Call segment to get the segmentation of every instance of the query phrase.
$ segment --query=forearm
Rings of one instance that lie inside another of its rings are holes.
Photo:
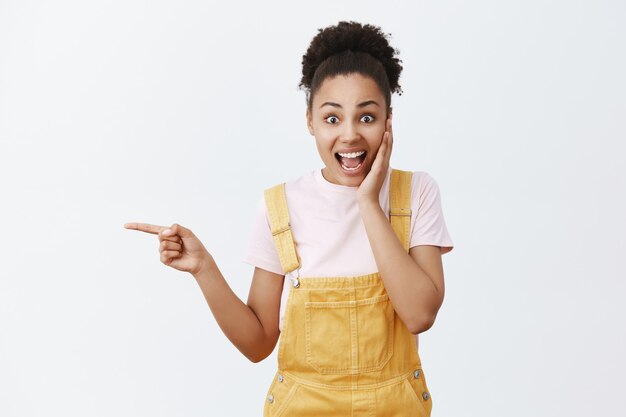
[[[437,288],[430,278],[404,249],[378,202],[360,204],[361,214],[378,269],[395,310],[411,332],[416,334],[427,329],[432,323],[439,307],[439,296]]]
[[[266,346],[269,342],[261,323],[251,308],[246,304],[232,291],[212,257],[206,261],[206,266],[193,276],[200,287],[212,313],[221,329],[229,340],[235,345],[240,352],[253,362],[258,362],[267,356],[266,350],[274,348]]]

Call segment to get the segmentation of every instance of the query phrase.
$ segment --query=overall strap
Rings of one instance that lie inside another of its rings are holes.
[[[269,217],[271,230],[282,268],[285,274],[299,268],[300,264],[300,260],[298,255],[290,226],[289,219],[288,209],[285,192],[285,183],[282,183],[265,190],[264,194],[267,210]]]
[[[389,216],[392,228],[408,254],[409,249],[411,210],[410,202],[411,196],[412,172],[395,169],[392,169],[390,181],[390,209]]]

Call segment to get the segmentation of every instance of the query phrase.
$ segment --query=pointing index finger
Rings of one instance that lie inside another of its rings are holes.
[[[153,234],[159,234],[163,230],[168,228],[164,226],[160,226],[146,223],[138,223],[135,222],[131,223],[127,223],[123,226],[128,229],[137,230]]]

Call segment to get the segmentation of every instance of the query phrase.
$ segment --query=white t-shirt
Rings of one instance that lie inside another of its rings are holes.
[[[356,198],[358,188],[335,184],[325,180],[320,168],[284,184],[291,227],[300,261],[300,277],[349,276],[370,274],[378,271]],[[421,245],[440,245],[442,255],[452,250],[453,244],[445,223],[438,186],[434,179],[426,172],[418,171],[412,177],[411,207],[412,211],[410,242],[409,247]],[[258,201],[257,216],[243,261],[251,265],[282,275],[284,275],[272,236],[264,196]],[[380,204],[387,217],[389,209],[390,166],[380,192]],[[288,292],[292,282],[287,278],[284,283],[281,301],[279,327],[281,331]],[[286,276],[292,278],[298,275],[296,269]]]

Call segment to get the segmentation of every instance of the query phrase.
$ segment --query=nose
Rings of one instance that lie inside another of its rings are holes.
[[[358,129],[358,125],[352,122],[347,122],[343,124],[343,129],[341,133],[341,137],[340,140],[345,143],[349,143],[357,141],[361,137]]]

